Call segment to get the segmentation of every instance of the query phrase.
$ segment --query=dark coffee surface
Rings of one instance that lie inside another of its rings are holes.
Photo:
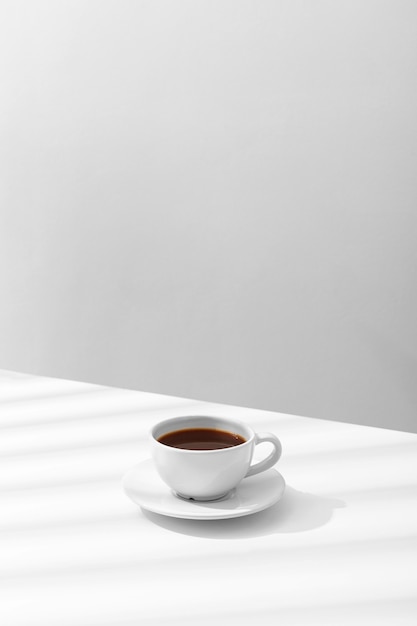
[[[231,432],[218,429],[204,428],[190,428],[170,432],[165,434],[158,438],[159,442],[171,447],[192,450],[211,450],[227,448],[245,443],[246,439],[239,435]]]

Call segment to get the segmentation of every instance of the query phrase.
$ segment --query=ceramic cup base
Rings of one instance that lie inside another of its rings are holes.
[[[208,498],[198,498],[185,495],[181,494],[177,492],[173,491],[172,492],[175,496],[183,500],[191,502],[218,502],[226,499],[230,497],[236,489],[232,489],[224,494],[213,498],[212,497]]]

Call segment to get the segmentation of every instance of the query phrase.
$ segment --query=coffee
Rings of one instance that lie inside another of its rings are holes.
[[[224,430],[208,428],[187,428],[166,433],[159,437],[158,441],[163,444],[171,447],[192,450],[213,450],[233,447],[245,443],[246,439],[240,435]]]

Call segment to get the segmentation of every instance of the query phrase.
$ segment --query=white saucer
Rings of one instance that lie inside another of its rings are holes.
[[[270,469],[262,473],[245,479],[234,489],[230,492],[229,496],[221,500],[212,502],[199,502],[185,500],[174,495],[169,488],[160,478],[154,467],[152,458],[140,463],[127,472],[123,479],[123,486],[126,493],[132,501],[148,511],[172,517],[203,520],[233,518],[252,514],[263,510],[271,506],[281,499],[285,488],[285,481],[281,474],[275,469]]]

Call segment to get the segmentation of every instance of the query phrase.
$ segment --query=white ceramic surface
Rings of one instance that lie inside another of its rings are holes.
[[[127,472],[123,480],[124,490],[131,500],[143,508],[153,512],[172,517],[206,520],[211,520],[239,517],[255,513],[270,507],[281,499],[285,488],[285,482],[281,474],[276,469],[270,469],[263,473],[249,478],[241,482],[237,488],[232,490],[229,496],[219,501],[211,502],[194,502],[176,497],[159,476],[151,459],[149,459],[137,465]]]
[[[254,475],[267,470],[274,466],[281,456],[282,446],[277,436],[271,433],[257,433],[245,423],[220,417],[195,415],[171,418],[155,424],[151,432],[151,451],[156,468],[163,481],[178,494],[201,501],[214,500],[224,496],[237,486],[245,477]],[[204,450],[181,449],[161,444],[158,439],[166,433],[189,428],[207,428],[232,432],[240,435],[245,439],[245,443],[224,449]],[[260,462],[252,463],[256,445],[264,442],[272,443],[272,450]]]

